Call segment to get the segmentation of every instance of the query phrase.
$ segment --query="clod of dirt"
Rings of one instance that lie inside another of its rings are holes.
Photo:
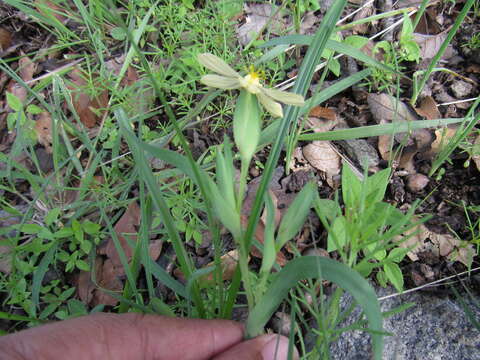
[[[418,174],[413,174],[407,177],[407,187],[410,191],[415,192],[419,192],[423,190],[426,187],[430,180],[428,177],[422,174],[416,173]]]
[[[451,89],[456,98],[460,98],[458,99],[464,98],[471,94],[471,93],[473,89],[473,85],[467,82],[463,81],[454,81],[452,85],[451,84]]]

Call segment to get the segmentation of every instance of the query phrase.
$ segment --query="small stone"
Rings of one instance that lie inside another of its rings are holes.
[[[451,89],[456,98],[462,98],[467,97],[471,93],[473,89],[473,85],[464,81],[456,81],[451,85]]]
[[[422,174],[414,174],[407,177],[407,187],[410,191],[415,192],[419,192],[423,190],[429,182],[429,178],[426,176]]]

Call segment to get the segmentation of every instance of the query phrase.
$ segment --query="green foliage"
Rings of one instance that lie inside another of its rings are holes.
[[[382,201],[384,197],[390,174],[390,170],[386,169],[366,178],[362,181],[355,175],[348,165],[344,165],[342,173],[342,196],[345,207],[344,212],[336,201],[318,199],[315,208],[323,224],[329,231],[327,242],[327,248],[329,252],[338,251],[342,258],[343,262],[356,269],[364,276],[368,276],[373,270],[377,268],[377,278],[382,286],[391,283],[401,292],[403,288],[403,275],[398,265],[409,250],[399,247],[401,240],[395,240],[396,236],[400,235],[413,226],[410,221],[413,213],[404,214],[388,203]]]

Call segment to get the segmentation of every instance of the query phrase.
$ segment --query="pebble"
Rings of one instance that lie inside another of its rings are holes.
[[[471,94],[471,93],[473,89],[473,85],[464,81],[454,81],[452,85],[451,84],[451,89],[456,98],[464,98]]]

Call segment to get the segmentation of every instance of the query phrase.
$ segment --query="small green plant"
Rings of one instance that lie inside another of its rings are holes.
[[[29,140],[32,145],[36,143],[37,136],[34,129],[35,125],[35,121],[31,120],[33,115],[37,115],[43,112],[43,110],[37,106],[32,104],[25,107],[21,100],[16,96],[12,93],[6,91],[6,98],[8,106],[14,111],[8,113],[7,118],[7,128],[9,132],[16,130],[25,133],[25,138]]]
[[[413,26],[412,22],[407,14],[404,14],[402,31],[401,32],[399,41],[396,43],[392,43],[384,40],[376,43],[372,50],[372,55],[377,56],[382,55],[383,63],[399,72],[401,72],[404,68],[401,64],[402,62],[411,61],[418,62],[420,59],[420,48],[414,39],[413,34]],[[368,83],[369,87],[377,89],[378,91],[391,90],[396,87],[396,81],[399,74],[376,67],[372,68],[371,82]],[[356,40],[357,44],[360,41]]]
[[[476,33],[472,35],[472,37],[468,40],[469,41],[461,46],[463,47],[467,47],[472,50],[475,50],[480,48],[480,33]]]
[[[363,182],[355,175],[348,165],[344,165],[342,173],[342,196],[345,207],[343,212],[338,202],[331,200],[318,199],[315,208],[323,224],[329,231],[327,246],[329,252],[338,251],[345,263],[359,271],[362,275],[367,276],[375,269],[377,269],[377,279],[382,286],[391,283],[401,292],[403,288],[403,275],[398,265],[409,250],[399,246],[402,241],[394,239],[414,226],[410,222],[413,211],[404,214],[390,204],[383,201],[389,178],[390,170],[386,169],[366,178]]]

